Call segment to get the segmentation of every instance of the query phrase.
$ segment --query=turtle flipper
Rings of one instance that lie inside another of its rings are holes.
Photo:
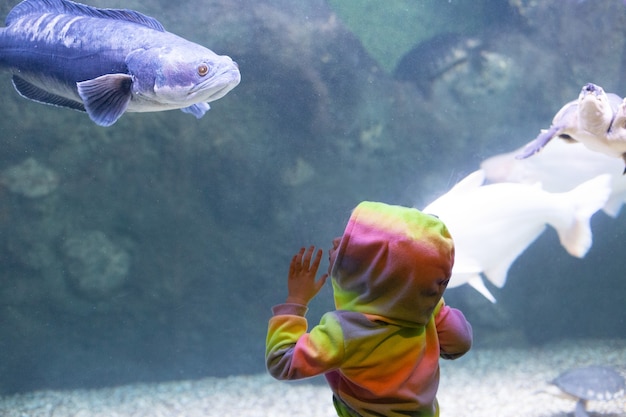
[[[575,417],[589,417],[589,415],[586,410],[586,400],[580,398],[576,404],[575,411]]]
[[[525,159],[540,151],[548,142],[556,136],[563,130],[562,126],[556,125],[552,125],[549,129],[540,131],[541,132],[533,141],[526,145],[520,154],[516,155],[516,159]]]

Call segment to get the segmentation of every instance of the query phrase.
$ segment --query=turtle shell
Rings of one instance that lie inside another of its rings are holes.
[[[584,400],[610,400],[622,396],[624,392],[626,385],[625,381],[621,374],[611,367],[595,366],[590,366],[568,370],[560,375],[551,382],[566,393]]]

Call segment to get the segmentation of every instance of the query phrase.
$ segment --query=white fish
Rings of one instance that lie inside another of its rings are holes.
[[[555,228],[561,243],[570,255],[583,258],[592,245],[592,235],[589,222],[592,215],[603,207],[611,191],[609,175],[601,175],[580,185],[571,191],[563,193],[549,193],[539,187],[525,184],[507,183],[484,185],[485,172],[478,169],[457,184],[448,192],[424,208],[424,212],[436,215],[446,223],[455,242],[456,256],[449,287],[455,287],[465,284],[470,285],[491,301],[496,301],[484,284],[481,274],[497,287],[504,287],[510,266],[523,251],[544,231],[547,223]]]
[[[599,175],[610,174],[612,192],[603,209],[605,213],[616,218],[626,200],[626,176],[622,175],[623,167],[623,162],[618,159],[599,152],[591,151],[581,143],[558,140],[545,148],[531,158],[523,159],[516,158],[522,149],[494,156],[482,162],[481,167],[485,172],[486,180],[491,183],[510,182],[532,184],[540,183],[543,189],[550,192],[562,192],[570,190],[582,183]]]

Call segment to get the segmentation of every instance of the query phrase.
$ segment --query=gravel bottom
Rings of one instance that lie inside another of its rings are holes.
[[[94,390],[56,391],[41,391],[0,398],[0,416],[7,417],[202,417],[212,416],[229,417],[336,417],[332,406],[330,390],[322,385],[306,383],[289,383],[276,381],[267,375],[252,375],[155,384],[141,384]],[[477,349],[457,361],[442,361],[441,380],[438,397],[442,417],[545,417],[560,417],[573,416],[575,399],[557,395],[558,390],[547,382],[566,369],[594,364],[616,366],[622,373],[626,373],[626,340],[564,342],[527,349]],[[605,402],[590,401],[587,408],[591,417],[626,417],[626,397]]]

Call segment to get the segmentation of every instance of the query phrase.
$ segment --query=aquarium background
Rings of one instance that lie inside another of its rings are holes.
[[[13,90],[8,72],[0,74],[0,139],[0,395],[42,389],[92,388],[144,381],[163,381],[264,372],[264,334],[272,305],[284,301],[289,260],[301,246],[314,244],[326,249],[342,230],[352,208],[363,199],[421,207],[445,192],[489,156],[519,148],[547,126],[563,104],[577,97],[581,86],[591,81],[618,95],[626,94],[626,6],[619,0],[478,1],[270,0],[106,1],[85,1],[92,6],[132,8],[157,18],[170,31],[232,57],[239,65],[243,81],[199,120],[178,111],[124,115],[112,128],[97,127],[85,114],[26,101]],[[613,219],[600,212],[593,217],[594,245],[584,260],[566,254],[551,228],[512,265],[505,288],[491,288],[499,303],[492,304],[466,285],[446,292],[447,303],[462,308],[474,326],[476,347],[537,346],[554,340],[626,337],[625,278],[626,216]],[[395,81],[392,74],[399,59],[419,42],[450,31],[481,40],[489,58],[484,66],[456,68],[433,80],[428,96],[410,82]],[[310,304],[311,323],[333,306],[330,285]],[[0,0],[2,17],[17,3]]]

